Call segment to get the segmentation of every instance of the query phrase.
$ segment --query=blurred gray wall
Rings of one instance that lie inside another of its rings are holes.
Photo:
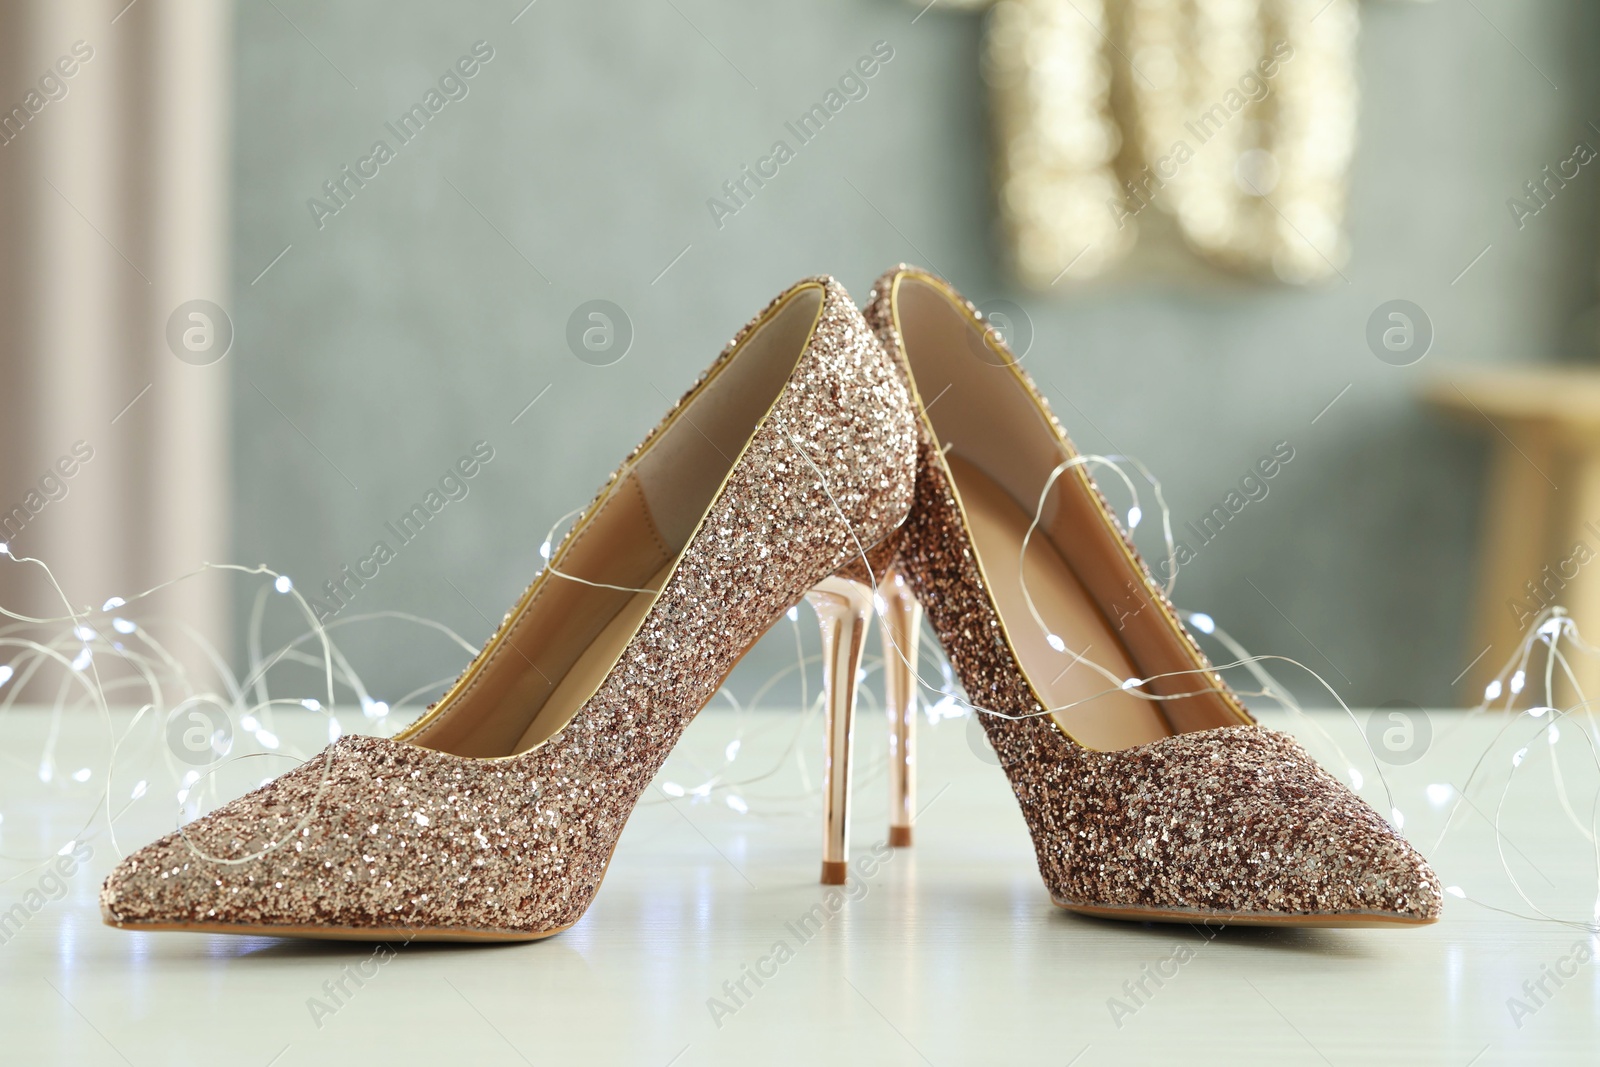
[[[1041,298],[1012,291],[994,265],[978,17],[880,0],[778,5],[689,0],[554,0],[402,5],[279,0],[238,9],[235,289],[236,559],[272,563],[309,592],[356,561],[480,439],[495,458],[345,609],[401,609],[441,620],[479,642],[537,569],[545,528],[581,504],[742,322],[800,275],[833,272],[861,299],[879,271],[901,259],[935,266],[974,299],[1009,298],[1027,308],[1036,334],[1027,361],[1082,449],[1136,454],[1163,478],[1177,524],[1205,513],[1278,441],[1291,442],[1296,458],[1181,576],[1177,602],[1210,612],[1254,650],[1302,658],[1355,702],[1459,703],[1478,509],[1484,438],[1421,410],[1413,390],[1448,365],[1588,356],[1573,323],[1595,298],[1597,175],[1589,168],[1519,232],[1505,200],[1595,132],[1600,7],[1575,1],[1362,5],[1360,136],[1352,186],[1350,279],[1309,293],[1183,271]],[[719,230],[705,204],[880,39],[895,51],[869,88]],[[428,125],[319,228],[306,203],[379,140],[480,39],[494,54]],[[393,697],[459,670],[461,654],[416,631],[381,623],[342,638],[380,695]],[[1397,296],[1422,304],[1438,331],[1432,354],[1409,369],[1379,363],[1363,342],[1368,314]],[[564,340],[570,312],[597,297],[625,308],[636,335],[623,361],[599,368],[577,360]],[[786,634],[740,667],[743,686],[793,658]]]

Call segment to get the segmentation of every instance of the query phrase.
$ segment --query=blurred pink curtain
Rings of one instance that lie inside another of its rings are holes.
[[[74,605],[99,607],[111,595],[126,596],[228,555],[228,358],[204,366],[178,359],[167,341],[168,320],[180,305],[199,298],[226,307],[230,120],[231,6],[212,0],[5,0],[0,5],[0,541],[52,565]],[[226,582],[208,576],[163,596],[160,612],[183,619],[227,651]],[[61,613],[32,569],[0,558],[0,603],[14,611]]]

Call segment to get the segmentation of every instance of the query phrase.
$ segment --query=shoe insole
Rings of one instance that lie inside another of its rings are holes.
[[[514,748],[514,753],[521,753],[554,735],[569,722],[600,685],[619,660],[624,649],[639,628],[657,597],[657,592],[634,593],[560,680]],[[674,564],[668,563],[640,588],[659,591],[670,577]],[[571,580],[552,575],[554,581]]]
[[[1029,611],[1022,590],[1022,545],[1032,518],[1002,487],[971,463],[953,454],[946,456],[966,513],[970,535],[1011,643],[1033,688],[1053,711],[1054,719],[1071,738],[1092,750],[1111,751],[1143,744],[1174,734],[1158,705],[1117,688],[1121,680],[1142,676],[1119,631],[1091,595],[1041,525],[1028,540],[1026,563],[1027,590],[1047,628],[1042,630]],[[1066,651],[1057,651],[1047,639],[1052,633],[1064,643]],[[1077,657],[1107,669],[1116,681],[1097,671]],[[1067,478],[1061,479],[1061,491],[1070,491]]]

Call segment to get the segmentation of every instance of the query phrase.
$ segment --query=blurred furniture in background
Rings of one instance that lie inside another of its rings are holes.
[[[1528,625],[1543,608],[1559,604],[1571,614],[1589,644],[1600,643],[1600,369],[1541,366],[1464,372],[1431,382],[1424,391],[1429,402],[1478,426],[1491,439],[1492,459],[1484,492],[1480,550],[1470,656],[1477,657],[1469,671],[1471,702],[1477,702],[1523,637]],[[1572,669],[1588,700],[1600,699],[1600,665],[1588,656],[1569,657]],[[1565,682],[1556,690],[1559,700],[1573,699]],[[1529,689],[1539,693],[1540,681],[1529,680]]]
[[[228,556],[228,363],[180,358],[168,337],[179,306],[197,299],[226,304],[232,35],[230,5],[198,0],[58,2],[19,0],[0,5],[0,538],[18,555],[46,560],[76,608],[132,594]],[[178,586],[154,604],[228,651],[225,582],[211,578]],[[13,611],[59,617],[63,606],[36,568],[0,561],[0,604]]]

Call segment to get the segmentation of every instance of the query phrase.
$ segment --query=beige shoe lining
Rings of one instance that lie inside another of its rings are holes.
[[[1073,657],[1078,652],[1124,679],[1201,669],[1168,611],[1150,591],[1079,468],[1057,478],[1028,547],[1027,588],[1048,629],[1042,629],[1029,613],[1022,590],[1019,560],[1023,537],[1053,468],[1070,457],[1022,380],[952,294],[915,275],[900,275],[895,288],[896,318],[905,353],[937,442],[945,453],[979,562],[1025,676],[1047,707],[1056,708],[1093,697],[1088,703],[1053,713],[1065,733],[1087,747],[1107,751],[1130,747],[1176,733],[1245,722],[1225,697],[1214,692],[1157,702],[1140,699]],[[1204,672],[1148,682],[1146,691],[1170,696],[1205,689],[1213,683]],[[1053,632],[1069,651],[1057,651],[1047,639]]]
[[[629,471],[592,507],[514,612],[515,618],[505,632],[449,692],[434,711],[400,739],[471,758],[507,757],[527,750],[560,731],[597,690],[639,628],[761,420],[777,400],[807,347],[821,313],[825,290],[809,284],[793,291],[647,443]]]

